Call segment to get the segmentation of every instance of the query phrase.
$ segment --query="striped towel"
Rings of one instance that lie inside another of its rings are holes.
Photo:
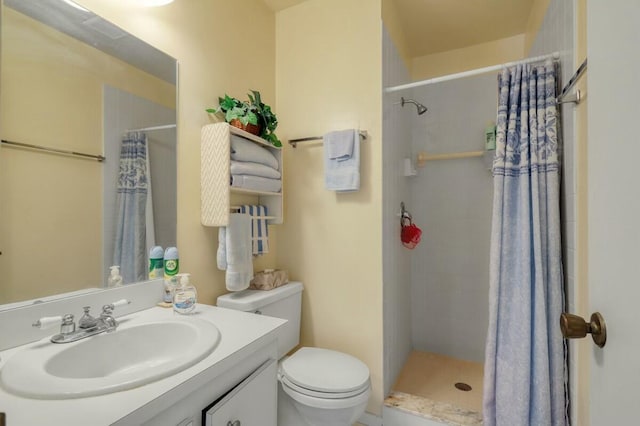
[[[240,213],[245,213],[250,215],[252,219],[252,227],[251,231],[252,243],[252,252],[254,256],[256,256],[268,253],[269,248],[268,243],[268,228],[266,219],[262,219],[268,215],[266,206],[260,205],[242,205],[240,208]]]

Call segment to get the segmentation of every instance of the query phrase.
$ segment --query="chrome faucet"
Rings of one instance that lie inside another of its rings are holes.
[[[78,322],[78,328],[76,328],[73,314],[67,314],[63,316],[49,317],[44,317],[33,323],[32,326],[42,329],[48,328],[56,324],[60,324],[60,333],[51,337],[51,342],[56,343],[68,343],[72,342],[105,332],[112,332],[116,330],[119,322],[113,317],[113,310],[118,307],[127,305],[131,303],[129,300],[123,299],[103,306],[102,314],[97,318],[91,316],[89,306],[84,307],[84,313]]]

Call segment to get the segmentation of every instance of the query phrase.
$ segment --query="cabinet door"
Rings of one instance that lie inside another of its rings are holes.
[[[212,407],[208,408],[204,415],[204,426],[277,426],[277,387],[276,372],[277,364],[275,360],[269,360],[234,388]]]

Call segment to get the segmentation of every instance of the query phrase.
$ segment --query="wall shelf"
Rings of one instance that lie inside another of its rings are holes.
[[[224,226],[228,225],[230,211],[233,205],[252,204],[266,205],[268,211],[267,222],[271,224],[283,224],[283,192],[274,192],[258,191],[230,186],[230,147],[232,138],[238,137],[255,143],[270,151],[278,161],[278,170],[283,174],[282,149],[274,146],[266,140],[225,123],[217,123],[203,126],[201,136],[201,223],[206,226]]]

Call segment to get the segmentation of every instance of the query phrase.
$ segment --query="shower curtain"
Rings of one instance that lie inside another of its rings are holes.
[[[120,265],[120,270],[124,283],[128,283],[145,280],[147,275],[146,236],[146,211],[147,195],[150,183],[147,174],[147,135],[141,132],[131,132],[124,136],[121,147],[117,187],[116,210],[117,221],[113,265]]]
[[[559,317],[563,309],[564,297],[560,237],[558,137],[558,113],[556,103],[556,65],[550,61],[543,65],[523,65],[503,70],[499,78],[499,94],[497,124],[497,146],[493,165],[494,193],[490,263],[490,311],[485,363],[483,424],[492,426],[566,425],[565,346],[559,327]]]

